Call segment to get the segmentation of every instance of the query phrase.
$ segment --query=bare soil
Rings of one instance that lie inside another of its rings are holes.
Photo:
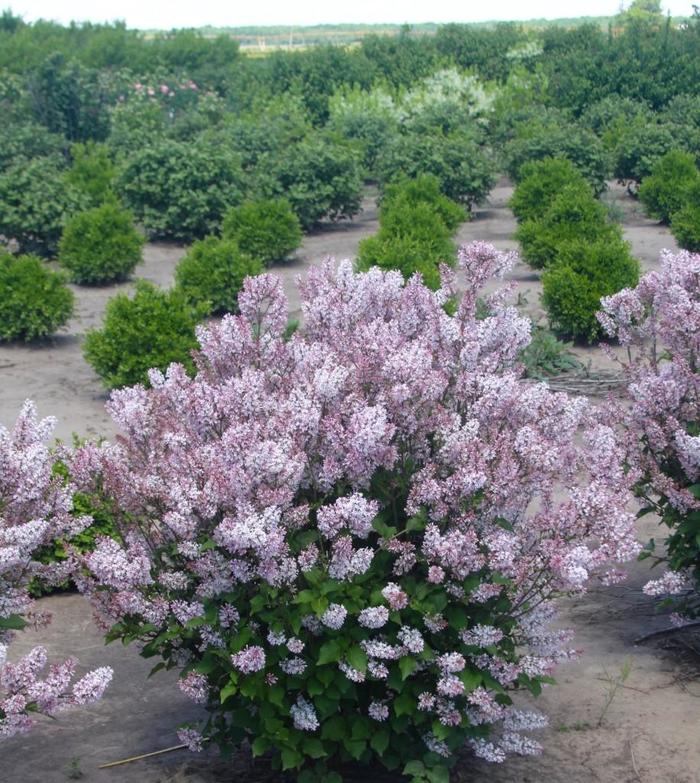
[[[557,686],[547,688],[534,706],[549,714],[552,726],[539,734],[545,751],[538,757],[512,760],[498,767],[462,758],[452,778],[462,783],[700,783],[700,638],[689,633],[634,644],[639,636],[668,626],[668,618],[655,613],[653,601],[642,594],[640,588],[649,577],[647,563],[633,564],[629,581],[614,588],[598,588],[562,607],[562,625],[575,628],[580,660],[560,666]],[[55,783],[77,778],[94,783],[280,783],[284,778],[271,771],[265,759],[252,764],[245,753],[224,764],[211,751],[197,757],[182,751],[100,771],[99,764],[176,745],[175,727],[201,713],[177,691],[174,673],[160,673],[147,681],[150,663],[139,658],[137,649],[114,644],[106,647],[91,620],[88,604],[78,595],[58,595],[41,600],[41,609],[53,611],[55,623],[43,632],[23,632],[13,648],[13,656],[40,642],[58,659],[73,654],[80,658],[81,669],[110,664],[115,669],[115,679],[102,703],[43,722],[31,735],[3,742],[0,778],[5,783]],[[35,399],[42,415],[59,415],[58,436],[115,434],[103,407],[106,396],[79,351],[82,334],[101,319],[107,299],[130,284],[105,288],[76,288],[78,312],[64,333],[42,346],[0,346],[0,422],[11,423],[24,397]],[[369,192],[361,218],[324,229],[307,237],[295,260],[274,270],[282,275],[294,311],[298,306],[293,279],[326,256],[353,258],[360,239],[377,231],[376,208]],[[613,185],[608,196],[624,213],[624,232],[645,270],[657,267],[659,250],[676,246],[666,229],[646,219],[622,189]],[[516,247],[512,237],[516,224],[505,203],[513,189],[503,180],[492,192],[490,201],[459,233],[459,242],[483,239],[503,249]],[[173,245],[149,244],[137,275],[165,285],[172,282],[173,268],[185,250]],[[520,263],[510,277],[526,301],[523,306],[531,315],[539,316],[539,277]],[[597,368],[609,362],[598,348],[577,347],[577,354]],[[388,781],[387,776],[363,770],[352,775],[356,781]],[[644,540],[656,531],[646,517],[639,536]],[[608,708],[604,709],[613,687],[615,692]],[[630,675],[621,682],[625,668]]]

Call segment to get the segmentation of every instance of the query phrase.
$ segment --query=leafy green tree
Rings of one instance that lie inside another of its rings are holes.
[[[116,173],[116,168],[111,159],[106,145],[92,142],[74,144],[71,149],[72,164],[67,173],[67,181],[86,194],[95,207],[114,197],[113,189]]]
[[[686,200],[688,191],[694,184],[700,182],[700,177],[694,156],[689,153],[678,150],[671,150],[655,162],[651,175],[644,179],[639,189],[638,194],[640,200],[644,206],[648,215],[665,223],[670,223],[672,216],[681,209]]]
[[[0,174],[0,234],[17,241],[21,252],[37,254],[48,257],[55,254],[64,225],[70,216],[88,206],[86,197],[67,181],[61,159],[52,156],[35,158],[28,162],[20,161]]]
[[[697,182],[688,189],[682,206],[671,218],[671,232],[681,248],[696,253],[700,253],[700,184]]]
[[[238,159],[226,150],[214,149],[202,142],[186,144],[169,140],[164,140],[142,150],[130,158],[117,179],[117,190],[152,237],[188,241],[205,236],[219,229],[224,215],[229,208],[241,202],[243,195],[244,182]]]

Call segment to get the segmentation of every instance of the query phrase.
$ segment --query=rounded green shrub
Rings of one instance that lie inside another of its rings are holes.
[[[209,314],[218,314],[237,311],[237,298],[246,277],[261,274],[263,267],[261,261],[242,252],[237,242],[232,239],[219,239],[215,237],[208,237],[193,244],[176,268],[176,283],[190,302],[207,309]]]
[[[20,162],[0,173],[0,234],[17,242],[21,252],[50,257],[55,254],[64,225],[69,216],[87,207],[88,203],[84,195],[66,181],[61,160],[54,157],[42,157],[26,162]]]
[[[451,233],[439,213],[434,211],[428,203],[409,204],[403,203],[385,211],[382,217],[379,231],[375,236],[366,238],[360,242],[356,264],[357,271],[365,271],[374,266],[386,269],[399,269],[407,280],[416,272],[420,272],[426,285],[436,290],[440,284],[439,267],[442,263],[454,265],[456,248],[450,237]]]
[[[672,149],[679,146],[676,140],[677,129],[668,123],[659,123],[638,121],[626,126],[617,141],[614,151],[614,177],[623,184],[639,183],[651,174],[654,166],[660,157]]]
[[[416,178],[424,174],[434,175],[439,181],[441,190],[447,197],[472,209],[487,197],[496,180],[496,171],[494,163],[469,133],[457,132],[446,135],[435,133],[430,135],[418,134],[398,135],[382,152],[378,165],[378,176],[382,187],[406,178]]]
[[[523,168],[526,163],[547,158],[565,158],[570,160],[587,181],[597,196],[606,189],[611,167],[610,155],[598,137],[591,131],[573,124],[562,126],[544,126],[534,123],[520,129],[521,134],[506,145],[503,154],[505,170],[514,181],[520,181],[524,175]]]
[[[595,315],[600,309],[600,298],[614,294],[623,288],[636,286],[639,278],[639,263],[631,254],[629,244],[619,237],[598,239],[593,241],[582,239],[566,242],[559,248],[557,262],[542,275],[543,291],[542,300],[548,315],[552,329],[564,336],[591,343],[602,337],[603,331]]]
[[[183,143],[170,140],[162,140],[132,155],[117,180],[117,190],[150,235],[157,238],[168,238],[180,241],[189,241],[203,237],[218,230],[227,210],[241,202],[243,190],[243,177],[237,158],[226,151],[197,142]]]
[[[303,236],[300,223],[289,202],[284,198],[245,202],[229,211],[224,218],[222,230],[224,238],[235,240],[242,252],[266,264],[284,259],[300,246]]]
[[[108,301],[102,328],[88,331],[82,350],[87,361],[110,389],[138,383],[149,384],[148,369],[155,368],[164,371],[172,362],[182,363],[190,371],[194,370],[191,353],[197,346],[194,327],[206,315],[205,308],[193,306],[179,289],[164,291],[146,281],[139,280],[136,284],[135,294],[131,298],[126,294],[119,294]]]
[[[380,210],[380,219],[397,208],[411,207],[420,204],[425,204],[438,214],[449,231],[454,232],[466,220],[467,216],[463,207],[447,197],[441,192],[438,178],[430,174],[425,174],[412,179],[406,179],[394,184],[387,185],[382,196]]]
[[[132,215],[117,204],[108,202],[103,205],[75,215],[67,222],[59,246],[59,261],[69,272],[73,282],[92,285],[108,283],[127,279],[141,260],[144,239],[134,227]]]
[[[72,291],[65,286],[64,276],[48,269],[37,256],[16,256],[0,251],[0,341],[22,340],[28,341],[49,336],[66,323],[73,313],[74,299]]]
[[[671,225],[671,232],[681,248],[693,252],[700,253],[700,182],[689,188],[684,205],[672,216]]]
[[[652,170],[652,174],[643,180],[638,192],[638,196],[649,216],[669,224],[673,215],[681,209],[685,202],[687,192],[692,185],[700,181],[700,174],[697,168],[694,155],[675,148],[661,157],[655,164]]]
[[[584,177],[572,162],[565,158],[546,158],[542,160],[525,163],[520,170],[520,179],[508,205],[518,220],[522,221],[541,218],[547,211],[556,197],[569,185],[577,186],[581,191],[588,190],[592,196],[592,191]]]
[[[361,165],[355,152],[348,147],[330,140],[320,135],[313,135],[279,152],[262,156],[260,167],[264,172],[264,185],[260,188],[264,197],[284,197],[289,201],[304,230],[312,228],[325,219],[333,221],[354,216],[360,211],[362,191]]]
[[[571,185],[564,188],[552,202],[549,208],[542,218],[526,220],[518,226],[515,237],[521,245],[523,258],[530,266],[537,269],[546,267],[557,261],[560,246],[568,241],[578,240],[593,242],[600,239],[614,240],[621,237],[620,227],[608,222],[606,208],[591,195],[589,188],[575,185]]]

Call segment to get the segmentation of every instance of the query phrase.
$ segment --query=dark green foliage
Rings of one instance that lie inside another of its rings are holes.
[[[541,380],[575,370],[580,369],[583,365],[571,352],[571,344],[560,341],[550,330],[533,323],[531,343],[521,351],[520,360],[524,368],[525,376],[537,380]]]
[[[407,177],[416,178],[424,174],[434,175],[439,181],[442,192],[451,199],[471,209],[485,199],[495,183],[495,165],[479,146],[471,134],[458,132],[447,135],[436,133],[430,135],[408,134],[396,137],[381,154],[378,166],[378,174],[382,187]]]
[[[219,239],[215,237],[208,237],[193,244],[176,268],[176,284],[191,303],[206,309],[208,313],[217,314],[237,311],[237,298],[245,277],[260,274],[264,268],[261,261],[243,253],[234,239]]]
[[[679,146],[676,140],[677,128],[668,124],[636,122],[626,128],[619,138],[614,153],[615,162],[614,167],[614,177],[623,184],[640,183],[646,177],[650,175],[656,162],[666,153],[675,147]]]
[[[56,52],[50,54],[38,69],[29,78],[29,93],[34,117],[50,131],[65,136],[69,141],[104,140],[109,133],[108,96],[105,85],[98,72],[83,66],[74,60],[68,61],[62,53]]]
[[[526,220],[518,226],[515,236],[522,246],[523,258],[533,268],[544,268],[558,261],[558,251],[561,244],[573,240],[578,240],[591,242],[604,239],[613,240],[622,236],[619,226],[607,222],[607,212],[604,206],[592,196],[587,186],[569,185],[561,191],[541,218]]]
[[[440,189],[440,181],[433,175],[425,174],[413,179],[406,179],[394,184],[387,185],[382,196],[380,208],[380,217],[387,214],[395,209],[425,203],[435,212],[439,215],[447,229],[452,233],[466,220],[467,216],[463,207],[443,195]]]
[[[671,150],[662,157],[655,163],[651,175],[644,179],[638,191],[638,196],[648,215],[665,223],[669,223],[673,215],[681,209],[685,202],[689,188],[696,183],[700,182],[700,175],[693,155],[679,150]]]
[[[206,308],[192,306],[180,290],[163,291],[147,281],[137,281],[135,295],[131,298],[126,294],[119,294],[108,301],[102,328],[89,331],[84,342],[84,356],[109,389],[139,383],[148,384],[148,370],[153,367],[163,371],[173,362],[182,363],[189,372],[193,370],[191,353],[197,346],[195,327],[206,313]]]
[[[517,182],[523,177],[522,168],[525,163],[550,158],[566,158],[572,162],[588,182],[597,196],[605,190],[611,167],[610,157],[599,138],[592,132],[578,125],[546,126],[534,123],[526,125],[518,131],[520,135],[507,144],[503,152],[505,169],[509,176]]]
[[[17,241],[22,252],[36,253],[48,257],[54,255],[65,223],[70,215],[85,208],[87,204],[85,196],[67,182],[59,159],[52,157],[43,157],[17,163],[0,174],[0,234]]]
[[[284,259],[300,246],[303,236],[299,220],[286,199],[274,199],[245,202],[240,206],[232,208],[225,216],[222,227],[223,238],[236,240],[242,253],[258,260],[265,265]]]
[[[450,238],[451,233],[440,215],[429,203],[420,202],[415,204],[399,203],[382,213],[379,232],[374,236],[362,240],[359,246],[356,267],[359,271],[366,271],[374,265],[386,270],[397,269],[408,279],[417,271],[421,274],[426,285],[434,289],[440,286],[439,267],[442,263],[454,265],[456,249]]]
[[[24,162],[28,162],[35,158],[44,157],[51,157],[56,160],[60,159],[66,146],[64,139],[59,135],[51,133],[41,125],[34,123],[21,124],[4,121],[0,123],[0,172]]]
[[[243,193],[243,177],[237,157],[228,152],[199,142],[186,144],[169,140],[163,140],[136,153],[128,162],[118,178],[117,189],[134,213],[136,218],[153,237],[187,241],[200,238],[219,229],[224,214],[231,207],[241,202]]]
[[[635,287],[639,277],[639,262],[631,256],[629,245],[620,238],[608,238],[591,241],[584,239],[568,241],[560,245],[557,256],[557,263],[545,271],[542,277],[543,289],[542,299],[552,327],[557,332],[573,339],[594,342],[602,336],[603,332],[595,315],[600,309],[600,297],[611,295],[626,287]]]
[[[572,185],[582,191],[592,192],[583,176],[572,162],[564,158],[546,158],[539,161],[532,161],[524,164],[519,172],[520,179],[508,205],[519,221],[539,219],[546,213],[553,201],[567,186]]]
[[[115,167],[110,158],[108,149],[105,145],[92,142],[74,144],[71,150],[72,164],[67,173],[67,181],[73,185],[87,196],[93,206],[98,206],[113,196],[113,189],[116,172]]]
[[[0,250],[0,341],[20,340],[29,341],[49,336],[66,323],[73,313],[74,299],[72,291],[65,286],[63,275],[49,270],[36,256],[23,256],[15,257]]]
[[[671,225],[671,232],[681,248],[700,254],[700,184],[696,183],[688,190],[683,206],[672,216]]]
[[[75,215],[67,222],[59,246],[59,261],[69,272],[73,282],[91,285],[108,283],[127,279],[141,260],[144,238],[134,228],[132,215],[115,203],[108,202],[103,205]]]
[[[279,196],[287,199],[298,217],[303,229],[308,230],[324,219],[337,220],[354,216],[360,209],[362,186],[360,165],[356,155],[350,148],[336,143],[319,134],[313,134],[298,143],[288,147],[275,156],[266,155],[262,165],[267,168],[269,179],[263,189],[266,197]]]

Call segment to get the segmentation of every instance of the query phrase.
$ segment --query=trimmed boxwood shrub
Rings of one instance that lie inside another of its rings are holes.
[[[378,165],[378,176],[382,187],[405,178],[416,178],[424,174],[432,174],[439,180],[441,192],[452,200],[465,205],[470,209],[484,201],[496,181],[495,165],[470,134],[458,132],[447,135],[437,133],[429,135],[417,134],[408,134],[396,137],[382,152]]]
[[[183,364],[189,372],[193,370],[191,352],[197,345],[195,326],[206,314],[206,308],[193,306],[179,289],[163,291],[148,281],[138,280],[133,298],[124,293],[113,297],[108,303],[102,328],[88,331],[83,347],[85,358],[109,389],[138,383],[149,384],[148,369],[155,368],[164,371],[172,361]]]
[[[21,252],[49,257],[55,254],[64,225],[69,216],[88,207],[89,203],[84,195],[66,181],[61,159],[54,157],[43,157],[18,163],[0,174],[0,234],[17,241]]]
[[[523,165],[520,171],[520,180],[508,204],[519,221],[542,218],[556,197],[569,185],[576,186],[582,191],[592,192],[585,178],[570,160],[563,158],[546,158],[539,161],[532,161]]]
[[[425,174],[413,179],[406,179],[394,184],[387,185],[382,196],[380,208],[380,219],[394,209],[414,206],[418,204],[427,204],[434,212],[438,214],[449,231],[454,232],[467,218],[464,208],[444,195],[440,189],[440,181],[433,175]]]
[[[279,198],[246,202],[229,210],[224,219],[222,230],[224,238],[235,240],[242,252],[258,260],[265,265],[285,258],[298,248],[303,238],[300,222],[287,199]]]
[[[190,302],[207,309],[209,314],[218,314],[237,311],[237,298],[246,277],[261,274],[263,266],[260,260],[243,253],[235,240],[209,237],[193,244],[176,268],[176,283]]]
[[[65,285],[65,279],[62,274],[49,270],[37,256],[13,256],[0,250],[0,341],[19,340],[29,341],[50,335],[66,323],[73,313],[74,295]]]
[[[74,282],[86,284],[101,284],[124,280],[130,275],[141,260],[144,239],[134,227],[132,215],[115,203],[106,203],[101,206],[73,216],[66,225],[59,246],[59,262],[68,270]]]
[[[199,142],[182,143],[170,140],[163,140],[134,154],[117,179],[117,190],[153,238],[168,238],[180,241],[191,241],[217,231],[227,210],[241,202],[243,193],[243,177],[237,158],[225,150],[209,146]]]
[[[542,218],[527,220],[519,225],[515,235],[522,248],[523,258],[533,268],[544,268],[557,260],[559,247],[567,241],[580,240],[591,242],[601,239],[613,240],[622,237],[619,226],[609,223],[605,206],[593,198],[588,188],[570,184],[554,200]]]
[[[456,247],[450,238],[451,233],[438,213],[425,203],[412,205],[403,203],[383,213],[379,233],[360,242],[356,265],[357,271],[365,271],[375,266],[385,270],[397,269],[408,279],[416,272],[420,272],[426,285],[434,290],[440,286],[439,267],[442,262],[452,266],[455,262]]]
[[[649,216],[669,224],[674,213],[678,212],[685,203],[688,189],[700,179],[694,156],[690,153],[676,149],[668,152],[655,163],[651,175],[644,179],[638,191],[638,196]]]
[[[542,299],[552,327],[555,331],[567,337],[592,343],[602,336],[603,330],[595,314],[601,309],[600,298],[611,295],[624,288],[636,286],[639,276],[639,263],[631,254],[629,244],[618,237],[598,239],[593,241],[582,239],[566,242],[559,247],[556,264],[545,271],[542,277],[543,289]]]
[[[698,253],[700,252],[700,183],[696,183],[687,192],[685,202],[681,209],[672,216],[671,225],[671,232],[681,248]]]

